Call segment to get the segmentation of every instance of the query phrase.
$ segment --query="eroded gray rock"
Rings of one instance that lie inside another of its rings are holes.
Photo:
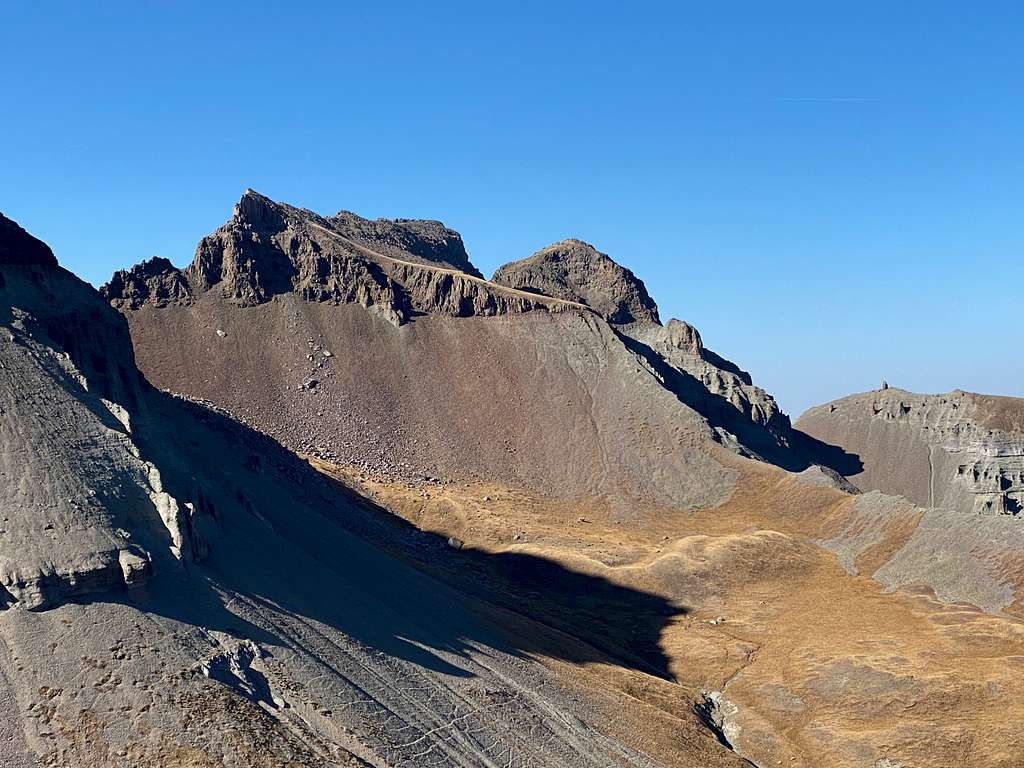
[[[863,472],[849,477],[860,488],[901,495],[922,506],[952,509],[970,513],[1020,515],[1024,508],[1024,400],[982,395],[960,391],[937,395],[920,395],[892,387],[849,397],[812,408],[800,417],[796,427],[823,441],[839,446],[863,461]]]

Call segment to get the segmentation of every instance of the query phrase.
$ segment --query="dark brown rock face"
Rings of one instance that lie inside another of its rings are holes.
[[[346,211],[340,211],[330,219],[333,229],[351,240],[396,258],[408,258],[412,256],[418,261],[454,269],[479,278],[484,277],[471,262],[459,233],[446,227],[439,221],[404,219],[384,219],[368,220]]]
[[[119,307],[138,308],[148,301],[156,306],[165,306],[170,303],[188,303],[191,299],[191,291],[183,273],[175,268],[169,260],[158,256],[134,266],[129,270],[117,271],[112,278],[101,290],[104,297]]]
[[[187,305],[200,295],[213,291],[238,306],[257,306],[278,295],[295,293],[308,301],[342,304],[354,303],[371,309],[398,326],[416,313],[435,312],[462,317],[544,309],[558,311],[564,302],[485,282],[468,259],[460,236],[436,221],[365,219],[344,211],[331,218],[280,203],[248,190],[235,206],[232,220],[199,243],[193,263],[184,270],[176,270],[165,259],[150,260],[116,276],[100,291],[118,308],[137,309],[142,306]]]
[[[507,264],[499,268],[491,279],[496,283],[527,291],[539,293],[588,305],[612,324],[627,324],[640,321],[659,323],[657,306],[648,293],[642,281],[631,272],[583,241],[568,239],[549,246],[525,259]]]
[[[57,260],[48,245],[27,232],[15,222],[7,218],[0,212],[0,265],[32,265],[57,266]]]

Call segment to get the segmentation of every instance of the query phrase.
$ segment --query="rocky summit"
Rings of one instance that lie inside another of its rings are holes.
[[[497,284],[581,303],[591,307],[612,324],[625,324],[641,321],[658,323],[658,311],[645,286],[634,274],[588,244],[576,239],[568,239],[551,245],[525,259],[509,263],[496,270],[492,279]]]
[[[513,290],[490,290],[468,259],[460,236],[436,221],[364,219],[345,211],[330,218],[273,201],[248,189],[234,208],[231,220],[199,243],[192,265],[180,272],[164,259],[154,259],[117,274],[101,291],[116,307],[134,309],[148,303],[159,306],[190,304],[211,290],[238,306],[256,306],[270,301],[274,296],[295,293],[310,301],[360,304],[399,326],[417,313],[437,311],[457,316],[483,315],[540,308],[558,310],[559,302]]]
[[[324,216],[248,191],[223,227],[200,239],[192,263],[183,270],[158,257],[117,274],[98,292],[59,266],[48,246],[5,218],[0,226],[0,765],[22,768],[420,766],[747,768],[931,768],[1020,766],[1024,709],[1024,531],[1020,519],[1020,402],[963,393],[925,397],[889,388],[813,409],[794,424],[743,368],[705,347],[697,328],[676,318],[665,321],[640,277],[580,240],[561,241],[482,279],[458,234],[435,221]]]

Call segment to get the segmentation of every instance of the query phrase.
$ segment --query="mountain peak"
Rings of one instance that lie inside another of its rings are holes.
[[[648,293],[644,283],[633,272],[619,264],[587,242],[574,238],[568,238],[549,245],[525,259],[509,263],[499,268],[492,278],[493,282],[515,288],[578,302],[589,306],[614,324],[628,324],[636,322],[660,323],[657,306]]]
[[[248,187],[233,208],[233,221],[239,224],[262,228],[270,228],[283,226],[284,218],[281,205]]]
[[[57,266],[57,260],[49,246],[23,229],[20,225],[0,213],[0,265],[28,265]]]
[[[125,307],[135,309],[148,302],[161,308],[171,303],[188,303],[191,299],[191,292],[184,274],[167,259],[159,256],[155,256],[128,269],[115,272],[110,281],[99,289],[102,296],[117,307],[121,308]]]

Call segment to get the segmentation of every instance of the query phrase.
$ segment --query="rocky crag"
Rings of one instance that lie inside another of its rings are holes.
[[[330,218],[275,202],[249,189],[236,204],[232,220],[199,243],[193,264],[179,272],[166,259],[153,259],[114,276],[101,292],[117,308],[136,309],[148,303],[156,306],[189,305],[199,296],[213,290],[233,304],[244,307],[260,305],[281,294],[294,293],[308,301],[360,304],[399,326],[418,313],[436,312],[461,317],[543,309],[558,311],[565,303],[515,290],[492,290],[469,261],[459,235],[436,221],[365,219],[344,211]]]
[[[494,283],[584,304],[591,307],[611,323],[622,325],[638,322],[659,323],[657,307],[642,281],[631,272],[585,242],[573,238],[549,246],[525,259],[509,263],[496,270],[492,278]]]
[[[800,417],[797,427],[823,441],[834,444],[859,457],[864,470],[849,479],[863,489],[901,495],[917,504],[975,513],[1020,515],[1024,507],[1024,400],[957,391],[936,395],[922,395],[888,387],[872,392],[855,395],[812,408]]]

